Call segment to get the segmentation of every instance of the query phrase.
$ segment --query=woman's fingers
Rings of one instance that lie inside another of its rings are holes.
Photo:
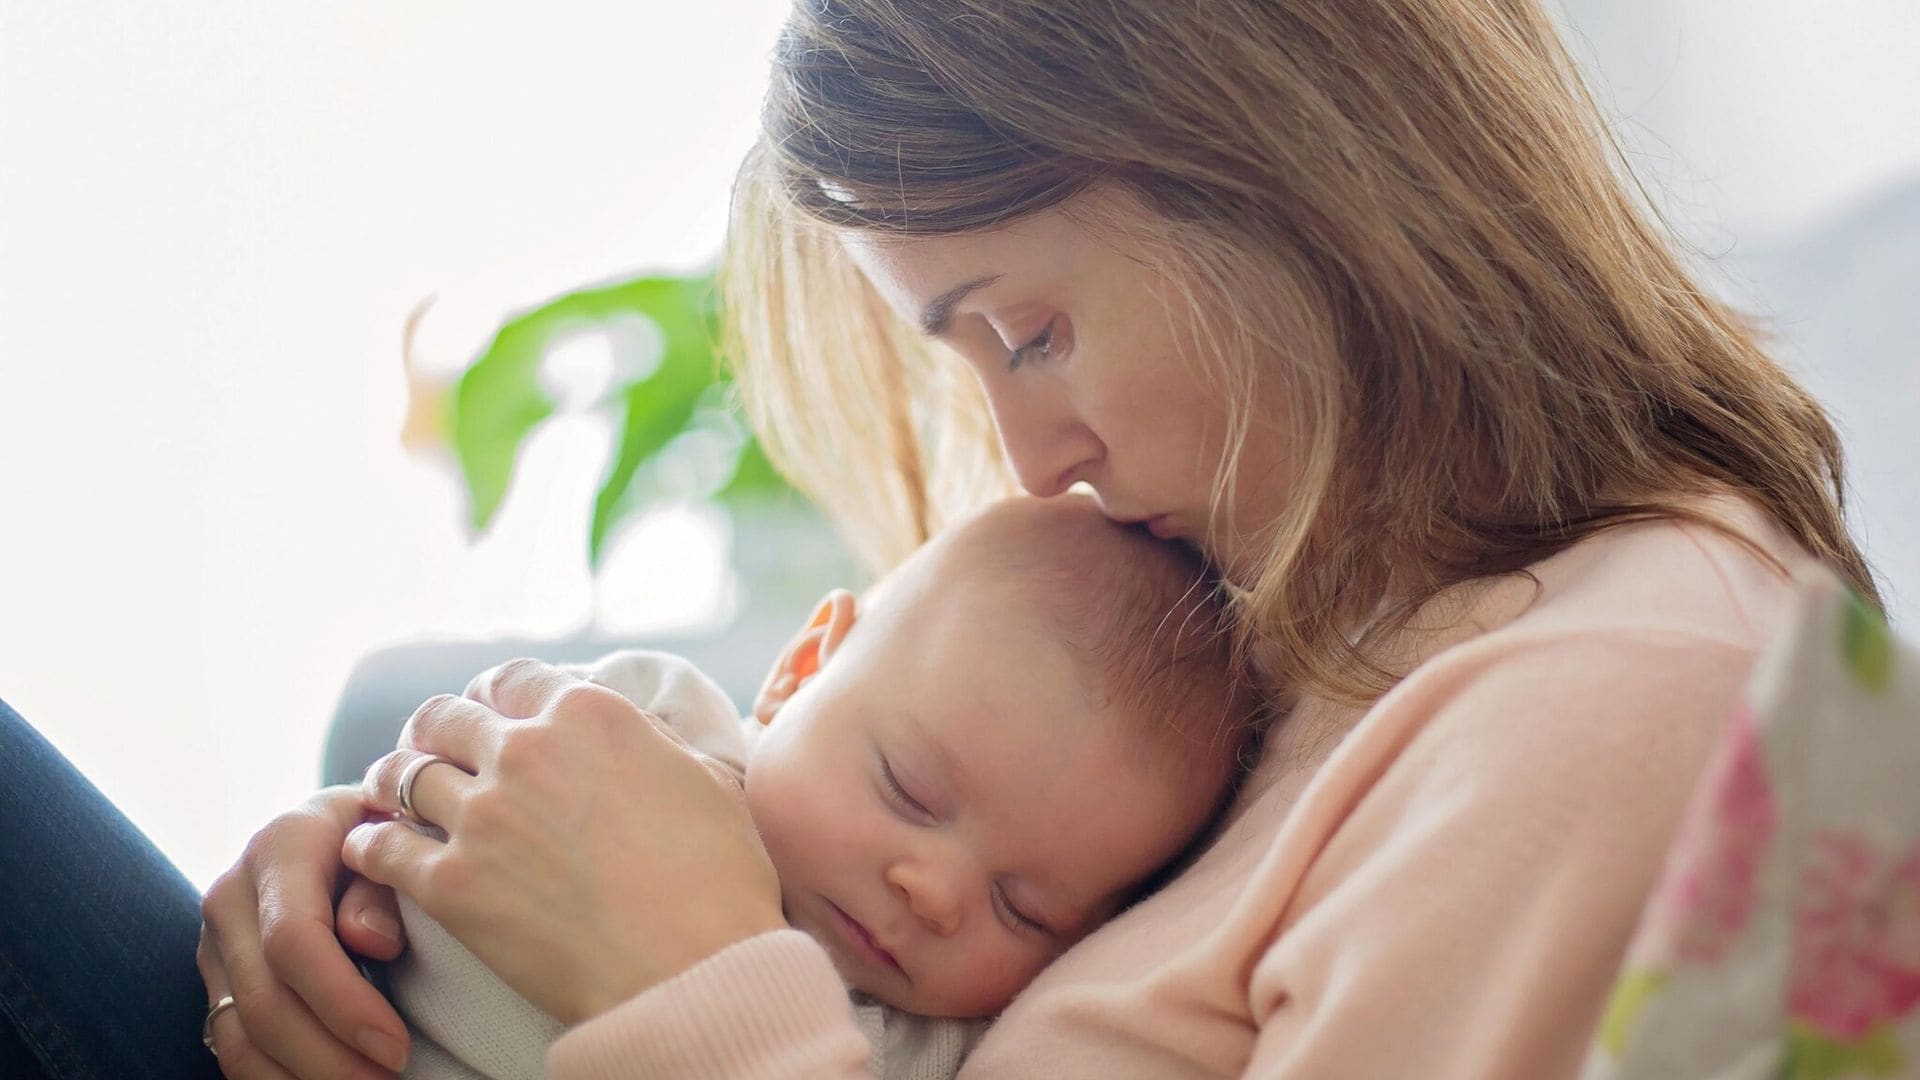
[[[406,940],[393,890],[355,873],[336,906],[335,933],[352,953],[378,960],[389,961],[398,957],[405,947]]]
[[[413,803],[422,816],[439,821],[451,839],[443,843],[401,823],[364,824],[347,836],[347,865],[408,895],[528,1001],[567,1024],[598,1014],[735,941],[782,925],[778,883],[734,782],[652,722],[618,690],[525,664],[500,673],[477,692],[499,695],[506,709],[525,709],[529,695],[549,698],[538,716],[514,721],[494,713],[472,721],[495,732],[491,758],[471,777],[454,768],[427,767],[414,776]],[[403,753],[377,765],[369,778],[370,803],[395,808],[399,778],[416,755]],[[703,903],[690,907],[656,887],[660,881],[686,882]],[[466,709],[428,710],[422,729]]]
[[[362,793],[369,809],[390,814],[401,813],[401,785],[410,782],[410,800],[413,811],[420,819],[446,829],[453,829],[461,821],[462,809],[476,784],[475,777],[462,766],[450,760],[438,760],[423,751],[402,749],[390,752],[374,762],[363,779]]]
[[[547,709],[556,697],[569,687],[586,681],[552,665],[532,659],[515,659],[481,673],[468,684],[463,696],[490,708],[503,717],[523,719],[535,717]]]
[[[342,835],[366,816],[365,804],[349,789],[344,789],[319,808],[321,819],[313,830],[300,834],[301,850],[287,850],[286,857],[264,862],[258,875],[261,951],[278,982],[286,984],[334,1037],[387,1067],[398,1071],[406,1059],[407,1037],[404,1023],[388,1001],[366,980],[334,934],[332,899],[342,867],[339,850]]]
[[[278,982],[257,951],[244,948],[245,927],[237,927],[229,939],[239,946],[223,952],[219,933],[204,928],[197,958],[210,1004],[232,995],[236,1005],[215,1018],[211,1031],[223,1071],[234,1080],[283,1076],[320,1077],[390,1078],[392,1072],[336,1040],[291,989]]]
[[[458,762],[468,769],[488,766],[493,760],[494,749],[505,726],[502,715],[483,703],[461,696],[442,694],[430,699],[419,706],[404,724],[398,741],[399,745],[437,754]]]
[[[244,1063],[254,1050],[296,1076],[383,1077],[405,1064],[406,1028],[390,1005],[361,975],[332,932],[332,897],[342,867],[339,848],[346,832],[360,820],[362,802],[356,790],[342,787],[321,793],[302,808],[279,817],[254,837],[240,863],[219,879],[203,898],[203,931],[199,962],[213,1000],[227,993],[235,997],[239,1041],[252,1048],[235,1055]],[[246,1075],[240,1066],[222,1059],[230,1076]]]
[[[429,890],[426,883],[444,857],[447,844],[398,821],[361,824],[346,836],[342,851],[347,865],[356,872],[373,881],[416,897]]]
[[[279,1080],[293,1076],[253,1045],[246,1035],[236,1008],[226,1008],[206,1025],[205,1032],[212,1040],[212,1051],[217,1055],[222,1072],[231,1080]],[[207,988],[209,1010],[231,993],[218,954],[204,926],[196,959]]]

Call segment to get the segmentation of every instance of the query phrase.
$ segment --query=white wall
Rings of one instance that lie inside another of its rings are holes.
[[[780,6],[767,0],[666,4],[116,3],[0,3],[0,695],[45,731],[203,884],[263,820],[313,786],[323,723],[349,665],[371,645],[416,636],[567,632],[589,617],[583,538],[602,429],[582,422],[541,437],[495,536],[469,549],[448,475],[401,453],[400,325],[418,299],[439,295],[419,342],[428,360],[462,361],[506,310],[635,266],[693,267],[718,252],[730,173],[751,137]],[[713,528],[680,518],[655,540],[700,549],[694,561],[620,570],[634,606],[658,623],[701,619],[717,607]]]
[[[586,618],[593,600],[580,551],[592,475],[574,464],[605,438],[591,423],[564,426],[539,440],[496,536],[465,547],[455,490],[443,473],[400,453],[399,325],[420,297],[440,296],[419,343],[429,361],[461,361],[503,312],[574,284],[644,265],[694,266],[718,248],[729,171],[750,137],[779,0],[531,5],[343,2],[329,5],[0,0],[0,694],[46,731],[203,884],[225,864],[253,827],[311,787],[322,724],[349,664],[371,645],[422,635],[566,632]],[[1644,163],[1682,196],[1707,242],[1779,249],[1867,192],[1920,170],[1916,10],[1910,0],[1842,0],[1819,6],[1775,0],[1586,0],[1572,13],[1615,86],[1615,102],[1670,144]],[[685,517],[661,524],[653,543],[705,553],[707,571],[631,556],[618,600],[659,621],[699,620],[718,606],[713,530]],[[1879,469],[1914,444],[1907,422],[1865,431]]]
[[[1760,244],[1815,225],[1836,209],[1886,184],[1920,177],[1920,9],[1912,0],[1834,0],[1814,5],[1796,0],[1556,0],[1570,27],[1571,50],[1602,78],[1601,95],[1635,150],[1635,168],[1662,188],[1672,207],[1707,244]]]
[[[1920,415],[1920,67],[1920,4],[1910,0],[1840,0],[1818,5],[1780,0],[1561,0],[1573,50],[1593,74],[1636,170],[1726,294],[1759,318],[1778,343],[1777,352],[1830,407],[1849,449],[1852,490],[1850,517],[1886,588],[1896,620],[1910,631],[1920,606],[1920,437],[1913,420]]]

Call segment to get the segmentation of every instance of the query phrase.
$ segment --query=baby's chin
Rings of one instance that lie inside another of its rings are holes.
[[[896,986],[869,986],[856,979],[848,980],[843,973],[843,979],[851,987],[877,1002],[914,1015],[945,1019],[976,1019],[996,1016],[1010,1003],[1011,997],[1000,1000],[982,1000],[971,994],[947,994],[936,988],[911,986],[904,989]]]
[[[973,1019],[995,1016],[1004,1009],[1011,999],[982,1001],[971,995],[946,993],[943,988],[892,984],[878,985],[857,973],[845,971],[829,946],[828,954],[842,980],[852,989],[879,1003],[914,1015],[944,1019]]]

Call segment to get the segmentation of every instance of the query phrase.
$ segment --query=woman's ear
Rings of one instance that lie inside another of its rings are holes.
[[[797,690],[815,675],[838,650],[857,618],[855,597],[849,592],[840,588],[831,592],[820,602],[806,625],[783,649],[755,699],[753,716],[762,724],[770,723],[778,711]]]

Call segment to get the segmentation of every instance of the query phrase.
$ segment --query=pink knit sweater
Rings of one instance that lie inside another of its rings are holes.
[[[1552,1077],[1575,1071],[1692,784],[1760,646],[1787,614],[1787,579],[1734,541],[1697,526],[1653,522],[1604,533],[1535,566],[1536,584],[1517,578],[1471,587],[1438,602],[1401,643],[1413,672],[1365,713],[1305,701],[1269,740],[1256,774],[1203,855],[1166,888],[1103,927],[1045,970],[989,1031],[961,1072],[963,1077]],[[627,1077],[862,1077],[866,1048],[826,954],[802,933],[781,930],[739,943],[562,1037],[548,1057],[555,1080]],[[1790,566],[1806,556],[1744,504],[1721,500],[1710,506]]]

